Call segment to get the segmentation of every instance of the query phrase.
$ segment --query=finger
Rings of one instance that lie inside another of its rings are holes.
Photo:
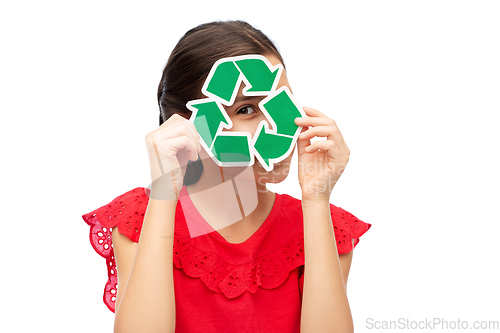
[[[330,118],[326,117],[315,116],[313,117],[309,117],[295,118],[295,123],[299,126],[305,127],[310,126],[336,126],[336,124],[334,120]]]
[[[198,154],[201,149],[201,144],[200,140],[201,138],[193,122],[189,121],[190,120],[185,119],[185,124],[187,127],[189,131],[189,133],[191,133],[194,138],[194,140],[197,144],[198,148]]]
[[[299,140],[297,140],[297,150],[298,156],[300,156],[305,153],[306,153],[306,151],[305,149],[311,145],[311,144],[310,140],[306,139],[301,139],[299,134]],[[303,128],[302,131],[303,134],[307,129],[308,128]]]
[[[197,130],[193,123],[187,119],[183,117],[178,114],[173,114],[169,119],[160,126],[159,131],[161,132],[165,131],[166,134],[170,133],[172,128],[176,128],[179,127],[183,128],[193,135],[194,138],[199,138],[199,135]]]
[[[181,122],[175,123],[168,127],[163,128],[154,134],[156,139],[165,141],[172,139],[176,137],[184,136],[188,136],[192,141],[197,143],[197,149],[198,153],[201,148],[199,141],[199,135],[192,123],[183,121]]]
[[[155,132],[155,137],[160,138],[163,140],[167,140],[172,139],[179,136],[188,136],[195,141],[198,140],[199,136],[197,132],[189,126],[186,127],[187,123],[181,122],[182,123],[172,124],[172,126],[163,128]]]
[[[313,142],[310,146],[305,149],[307,153],[313,153],[319,150],[327,153],[329,157],[333,158],[337,158],[341,156],[341,152],[339,148],[334,141],[330,140],[320,140]]]
[[[164,158],[168,160],[172,158],[179,158],[179,154],[183,154],[187,155],[187,158],[191,160],[196,161],[198,157],[197,143],[193,141],[190,137],[186,136],[180,136],[162,141],[160,141],[161,139],[155,137],[155,142],[159,149],[159,154],[160,158]]]
[[[194,141],[190,138],[186,136],[181,136],[168,140],[168,142],[172,148],[176,150],[176,153],[179,153],[182,149],[186,150],[188,154],[188,158],[193,161],[196,161],[198,158],[198,142]]]
[[[311,127],[306,131],[300,134],[299,139],[311,139],[314,137],[325,137],[329,140],[335,141],[336,143],[343,152],[347,152],[348,148],[342,135],[340,131],[337,126],[319,126],[315,127]]]
[[[321,112],[313,108],[305,106],[303,109],[307,116],[314,117],[318,117],[329,118],[329,117],[325,115]]]
[[[333,136],[333,128],[330,126],[318,126],[316,127],[312,127],[303,132],[299,135],[300,139],[310,139],[317,136],[318,137],[325,137],[328,139],[333,139],[332,134]]]
[[[336,141],[342,148],[347,148],[347,145],[341,132],[334,120],[325,116],[325,118],[320,117],[316,117],[296,118],[296,125],[304,127],[327,126],[331,127],[331,131],[332,139]],[[324,136],[326,135],[321,135]]]

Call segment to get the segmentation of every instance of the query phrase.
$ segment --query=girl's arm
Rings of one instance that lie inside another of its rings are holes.
[[[302,204],[304,223],[304,241],[305,263],[301,321],[301,333],[318,332],[353,332],[353,324],[345,287],[352,254],[348,255],[343,255],[341,260],[338,254],[331,216],[329,199],[332,190],[346,166],[350,152],[339,130],[334,121],[316,110],[309,108],[303,108],[308,117],[296,119],[296,124],[304,127],[297,144],[299,169],[299,180],[302,190]],[[317,140],[311,144],[310,139],[314,137],[323,137],[327,140]]]
[[[157,332],[166,333],[175,331],[175,300],[173,274],[173,250],[175,215],[179,192],[182,187],[182,169],[187,163],[188,159],[195,161],[201,148],[197,131],[192,123],[178,115],[173,115],[157,129],[146,136],[152,181],[152,188],[141,231],[139,242],[135,244],[122,236],[117,230],[113,230],[113,242],[119,285],[115,308],[115,333]]]
[[[301,332],[353,332],[352,318],[346,293],[346,282],[352,253],[343,255],[341,260],[338,254],[331,218],[329,201],[316,200],[302,200],[304,223],[304,242],[305,264],[302,306]]]
[[[139,241],[135,243],[131,241],[125,236],[119,234],[116,227],[113,231],[113,246],[117,265],[118,283],[119,287],[115,306],[116,310],[114,331],[118,333],[134,332],[175,332],[175,303],[173,279],[173,242],[176,201],[150,199],[146,211]]]

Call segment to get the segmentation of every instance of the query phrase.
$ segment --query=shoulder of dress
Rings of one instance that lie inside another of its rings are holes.
[[[82,217],[86,223],[92,226],[98,223],[101,227],[110,228],[118,226],[119,230],[133,240],[138,241],[141,226],[149,200],[148,193],[148,189],[141,187],[137,187],[114,198],[111,202],[96,209],[89,213],[83,215]]]
[[[363,221],[348,211],[340,207],[330,203],[330,210],[333,227],[337,243],[337,248],[339,253],[347,253],[353,250],[355,246],[359,243],[359,238],[367,232],[372,225]],[[283,225],[288,231],[297,228],[303,228],[303,220],[301,200],[288,195],[284,194],[282,195],[282,207],[280,210],[280,215],[283,219]],[[286,236],[286,232],[282,227],[280,232]]]

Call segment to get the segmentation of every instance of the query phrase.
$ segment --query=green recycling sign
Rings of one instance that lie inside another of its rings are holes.
[[[213,66],[202,88],[202,92],[207,98],[189,101],[186,106],[192,113],[190,120],[193,122],[200,136],[200,143],[217,165],[225,167],[236,167],[253,165],[255,156],[267,171],[271,171],[275,163],[279,163],[291,154],[302,127],[295,125],[294,118],[306,116],[304,112],[294,99],[290,91],[286,86],[276,89],[283,69],[281,64],[274,66],[263,55],[247,55],[220,59]],[[268,121],[261,121],[254,135],[246,132],[224,131],[233,127],[233,123],[222,105],[231,106],[235,101],[240,86],[242,82],[246,83],[242,93],[246,96],[266,96],[263,100],[259,102],[259,109],[265,116]]]

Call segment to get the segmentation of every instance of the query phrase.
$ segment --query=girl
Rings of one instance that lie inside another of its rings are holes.
[[[107,259],[108,278],[103,300],[115,315],[115,332],[352,332],[353,325],[346,292],[346,285],[354,247],[370,226],[344,210],[329,203],[330,194],[349,160],[349,150],[335,122],[316,110],[304,107],[307,117],[295,119],[295,124],[303,128],[297,142],[299,184],[302,190],[302,200],[268,191],[265,183],[277,183],[287,178],[291,155],[268,172],[257,161],[250,167],[219,167],[200,145],[200,138],[192,122],[188,121],[191,113],[185,106],[188,101],[203,98],[201,88],[213,64],[222,58],[254,54],[265,56],[273,66],[284,62],[275,45],[260,31],[241,21],[205,23],[187,32],[176,45],[166,65],[159,85],[160,127],[146,135],[152,181],[151,189],[137,188],[118,197],[108,204],[82,217],[91,227],[91,242],[95,250]],[[232,131],[255,133],[259,123],[266,118],[258,105],[263,96],[244,96],[242,83],[233,105],[224,107],[233,124]],[[276,88],[290,87],[284,69]],[[327,138],[310,143],[313,137]]]

